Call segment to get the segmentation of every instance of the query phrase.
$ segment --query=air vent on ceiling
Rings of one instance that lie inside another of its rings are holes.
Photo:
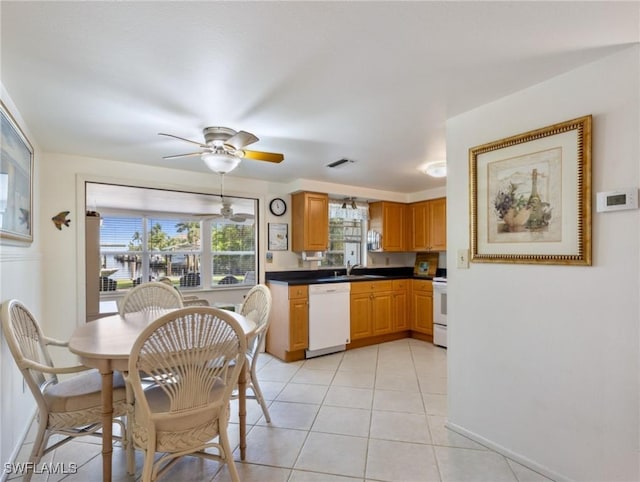
[[[339,167],[340,166],[346,163],[352,163],[355,161],[344,158],[340,159],[331,163],[327,164],[326,167],[333,168]]]

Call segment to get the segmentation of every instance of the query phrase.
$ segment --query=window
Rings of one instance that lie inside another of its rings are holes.
[[[211,230],[213,269],[213,283],[222,284],[233,284],[251,281],[246,279],[253,276],[253,284],[255,284],[256,250],[256,240],[254,223],[250,225],[242,224],[215,223],[211,222]]]
[[[223,207],[220,196],[87,183],[87,204],[101,215],[100,240],[100,253],[101,261],[100,288],[102,292],[128,289],[144,281],[169,277],[175,285],[185,289],[194,288],[212,288],[241,283],[256,284],[257,258],[256,254],[257,236],[254,220],[258,200],[225,196]],[[163,212],[158,209],[170,209],[174,212]],[[176,207],[184,211],[176,214]]]
[[[361,264],[365,256],[362,256],[363,248],[363,232],[366,232],[366,224],[368,216],[368,204],[356,203],[356,208],[346,207],[345,202],[330,200],[329,207],[329,248],[324,259],[321,262],[321,266],[332,267],[345,267],[348,261],[351,265]]]

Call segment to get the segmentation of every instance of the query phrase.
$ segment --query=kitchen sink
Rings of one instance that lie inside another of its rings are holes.
[[[352,274],[350,275],[341,275],[322,278],[316,279],[320,282],[337,281],[349,281],[355,280],[376,279],[380,279],[386,277],[381,275],[365,274]]]

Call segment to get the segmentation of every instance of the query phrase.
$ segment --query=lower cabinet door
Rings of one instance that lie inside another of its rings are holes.
[[[410,329],[408,303],[408,297],[406,291],[395,292],[393,296],[393,321],[392,328],[393,332],[405,331]]]
[[[370,303],[370,293],[362,293],[360,294],[352,294],[350,298],[350,307],[351,341],[372,336],[372,325]]]
[[[374,295],[371,303],[373,323],[373,334],[378,335],[387,334],[392,332],[392,320],[393,316],[392,303],[392,292],[380,293]]]
[[[418,332],[429,335],[433,335],[433,300],[432,293],[416,292],[413,296],[412,311],[413,309],[413,324],[412,329]]]
[[[290,347],[290,351],[304,349],[308,348],[308,303],[307,299],[302,299],[298,300],[290,300],[290,331],[289,335]]]

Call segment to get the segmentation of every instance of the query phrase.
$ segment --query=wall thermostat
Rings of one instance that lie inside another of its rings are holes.
[[[638,209],[638,188],[629,188],[615,191],[599,192],[598,191],[596,200],[597,204],[596,208],[598,212],[603,212],[623,210]]]

